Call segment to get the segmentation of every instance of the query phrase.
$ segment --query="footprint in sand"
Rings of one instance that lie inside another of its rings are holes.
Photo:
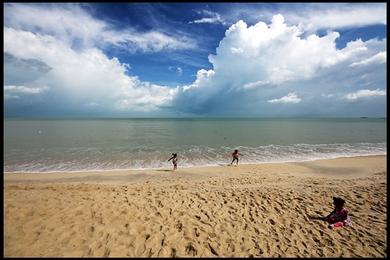
[[[190,243],[189,242],[185,249],[186,254],[192,256],[196,256],[197,254],[197,249]]]
[[[207,243],[210,250],[212,254],[217,255],[215,256],[219,256],[218,252],[212,247],[210,243]]]
[[[176,249],[172,248],[171,249],[171,257],[176,257]]]
[[[183,228],[183,224],[179,222],[176,224],[176,228],[177,228],[179,232],[181,232]]]
[[[194,228],[194,230],[196,237],[199,237],[200,234],[197,228]]]

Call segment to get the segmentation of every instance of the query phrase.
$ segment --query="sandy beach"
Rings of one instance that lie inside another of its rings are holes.
[[[144,170],[29,174],[17,173],[4,174],[4,256],[153,256],[175,257],[187,256],[240,257],[387,257],[387,195],[386,156],[367,156],[294,163],[281,163],[191,168],[179,169],[175,172],[169,170]],[[350,213],[353,226],[330,230],[326,223],[314,218],[326,215],[332,211],[332,196],[343,196]]]

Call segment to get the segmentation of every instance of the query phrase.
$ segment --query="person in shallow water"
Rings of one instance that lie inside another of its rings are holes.
[[[177,162],[178,158],[177,160],[177,154],[176,153],[172,153],[172,156],[168,161],[172,160],[172,162],[174,166],[173,170],[176,170],[177,168]]]
[[[231,163],[229,164],[232,165],[234,161],[236,161],[236,165],[238,165],[239,160],[239,156],[241,156],[243,155],[239,153],[237,149],[236,148],[232,154],[233,159]]]

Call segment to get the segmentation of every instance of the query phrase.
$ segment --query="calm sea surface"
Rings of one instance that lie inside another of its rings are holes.
[[[171,168],[171,163],[167,161],[173,152],[178,153],[179,167],[200,166],[226,164],[231,161],[231,154],[234,149],[238,149],[244,155],[241,159],[241,163],[256,163],[297,161],[365,155],[380,155],[387,154],[386,119],[322,119],[309,118],[279,119],[199,119],[92,119],[68,120],[62,119],[34,120],[4,119],[4,172],[37,172],[60,171],[128,169],[153,168]]]

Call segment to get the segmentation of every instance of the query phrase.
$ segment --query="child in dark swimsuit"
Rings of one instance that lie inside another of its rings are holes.
[[[229,164],[232,165],[234,161],[236,161],[236,165],[238,165],[239,159],[239,155],[243,155],[239,153],[237,149],[236,148],[232,154],[233,159],[231,163]]]
[[[178,158],[177,160],[177,154],[176,153],[172,153],[172,156],[168,161],[172,160],[172,162],[174,166],[173,170],[176,170],[177,168],[177,162]]]
[[[323,219],[329,223],[328,227],[332,229],[334,228],[346,226],[351,226],[352,224],[350,219],[348,215],[348,209],[344,207],[345,202],[342,198],[338,197],[333,197],[334,210],[327,216]]]

